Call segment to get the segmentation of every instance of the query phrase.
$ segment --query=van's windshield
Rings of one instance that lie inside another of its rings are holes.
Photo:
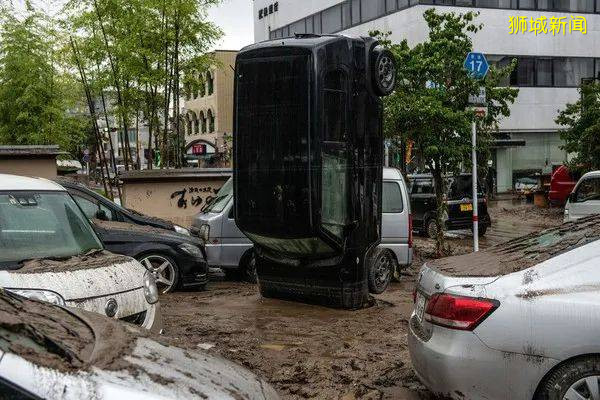
[[[229,202],[233,195],[233,178],[230,178],[221,188],[218,192],[216,196],[206,207],[204,211],[212,213],[219,213],[223,211],[223,210]]]
[[[32,192],[16,191],[14,192],[0,192],[0,268],[13,268],[25,260],[39,258],[64,258],[84,254],[95,249],[102,249],[103,246],[86,218],[68,193],[64,192]]]

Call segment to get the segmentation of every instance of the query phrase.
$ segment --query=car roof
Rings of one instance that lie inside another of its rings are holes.
[[[402,177],[401,173],[398,169],[394,168],[384,167],[383,170],[383,179],[386,180],[398,180],[402,179]]]
[[[582,176],[580,180],[582,180],[586,178],[593,177],[600,177],[600,170],[596,170],[598,171],[591,171],[586,173]]]
[[[58,184],[50,180],[44,178],[23,176],[4,174],[0,174],[0,191],[8,190],[13,191],[19,190],[30,191],[66,191],[66,189]]]

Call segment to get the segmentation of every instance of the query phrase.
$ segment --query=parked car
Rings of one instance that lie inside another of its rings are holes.
[[[600,365],[600,272],[597,265],[600,255],[600,216],[592,216],[551,229],[525,236],[481,252],[427,262],[420,270],[415,291],[415,308],[409,322],[408,345],[414,369],[424,384],[434,392],[448,398],[465,400],[470,399],[599,399]]]
[[[60,179],[56,182],[66,188],[69,192],[76,200],[86,215],[91,219],[98,219],[108,221],[122,222],[141,225],[145,225],[174,231],[181,234],[190,235],[189,230],[173,223],[160,218],[145,215],[133,210],[127,209],[111,201],[105,197],[81,184],[64,179]]]
[[[556,168],[551,177],[550,189],[548,195],[549,201],[552,205],[561,206],[565,204],[569,196],[576,184],[577,180],[572,172],[565,166],[563,165]]]
[[[153,272],[160,293],[169,293],[183,287],[197,287],[202,290],[208,282],[208,270],[203,243],[197,238],[180,234],[164,229],[127,223],[94,219],[93,224],[95,230],[107,249],[114,253],[126,255],[136,259],[149,270]],[[75,196],[76,201],[80,200]]]
[[[585,174],[580,178],[569,197],[564,209],[564,221],[572,221],[585,216],[600,213],[600,171],[593,171]]]
[[[412,263],[412,224],[410,204],[406,185],[400,171],[392,168],[384,168],[383,177],[383,211],[381,244],[373,255],[369,273],[369,285],[372,293],[381,293],[386,289],[393,275],[399,277],[400,269]],[[251,241],[236,227],[233,212],[233,184],[231,178],[224,185],[204,211],[196,215],[191,230],[192,234],[200,237],[206,244],[207,257],[209,265],[222,268],[229,277],[241,276],[247,281],[256,282],[256,273]]]
[[[410,199],[413,216],[413,226],[420,234],[432,238],[436,237],[438,229],[436,220],[437,208],[432,174],[417,174],[409,176]],[[461,174],[447,178],[448,190],[446,194],[447,214],[443,216],[447,230],[472,229],[473,206],[472,201],[472,176],[468,174]],[[480,184],[478,188],[478,204],[479,236],[484,236],[491,223],[491,219],[488,213],[486,194],[483,190],[484,186]]]
[[[198,351],[185,350],[166,344],[136,327],[83,311],[30,300],[0,292],[0,396],[4,399],[95,400],[127,399],[132,400],[224,399],[273,400],[279,398],[271,386],[246,369],[220,357]]]
[[[111,253],[106,250],[87,219],[65,188],[49,180],[0,174],[0,287],[23,296],[87,310],[136,323],[145,328],[159,331],[162,326],[157,288],[153,274],[132,258]]]

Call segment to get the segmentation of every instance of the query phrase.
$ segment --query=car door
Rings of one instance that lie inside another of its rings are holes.
[[[407,198],[406,187],[403,181],[393,180],[384,180],[383,184],[382,201],[382,238],[380,246],[392,250],[395,254],[400,265],[405,265],[410,263],[409,228],[409,222],[410,206],[404,202]]]
[[[227,266],[238,266],[244,253],[252,247],[251,241],[240,231],[235,222],[233,212],[233,197],[221,214],[222,227],[221,229],[222,235],[221,240],[222,244],[221,259],[222,265]]]
[[[576,219],[590,215],[600,213],[600,176],[588,176],[590,177],[583,178],[575,189],[573,198],[570,200],[569,209],[569,214],[571,219]]]

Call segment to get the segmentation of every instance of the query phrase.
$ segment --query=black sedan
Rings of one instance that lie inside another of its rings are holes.
[[[196,238],[159,228],[113,221],[104,221],[96,219],[92,220],[95,230],[107,249],[114,253],[126,255],[134,258],[141,262],[146,268],[154,272],[159,290],[163,293],[171,292],[182,287],[196,286],[203,289],[208,281],[208,270],[202,242]]]
[[[96,192],[78,183],[58,178],[57,183],[66,188],[74,198],[87,216],[91,219],[97,219],[109,221],[115,221],[141,225],[145,225],[173,231],[190,236],[189,230],[166,220],[142,214],[133,210],[127,209],[113,202]]]

